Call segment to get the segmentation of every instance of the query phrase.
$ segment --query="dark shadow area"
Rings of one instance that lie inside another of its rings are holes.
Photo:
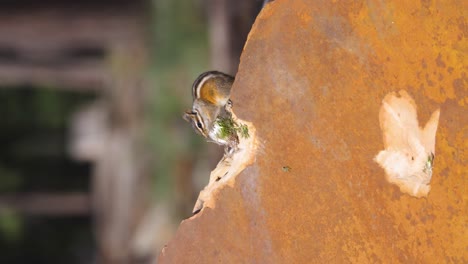
[[[0,91],[0,158],[0,246],[1,250],[0,263],[88,263],[92,258],[95,245],[92,233],[92,224],[89,208],[80,196],[89,192],[91,164],[73,161],[67,153],[66,145],[68,130],[68,120],[76,108],[95,97],[95,95],[47,89],[40,89],[36,87],[2,87]]]

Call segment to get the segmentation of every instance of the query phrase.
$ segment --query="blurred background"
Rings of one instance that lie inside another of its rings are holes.
[[[173,236],[181,220],[190,216],[198,193],[208,182],[209,174],[222,155],[222,148],[204,141],[181,117],[183,112],[191,107],[191,84],[200,73],[214,69],[236,75],[240,55],[248,33],[263,4],[264,0],[42,0],[1,0],[0,5],[0,263],[154,263],[161,249]]]

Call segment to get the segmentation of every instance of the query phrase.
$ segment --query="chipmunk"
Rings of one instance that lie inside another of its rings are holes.
[[[208,71],[200,75],[194,82],[192,86],[193,105],[191,110],[186,111],[183,117],[186,121],[190,122],[196,132],[213,142],[228,147],[228,152],[237,145],[238,141],[237,133],[230,127],[227,127],[223,124],[236,124],[232,120],[232,112],[231,114],[232,102],[230,99],[230,92],[234,81],[234,77],[217,71]],[[224,122],[227,120],[231,122]]]

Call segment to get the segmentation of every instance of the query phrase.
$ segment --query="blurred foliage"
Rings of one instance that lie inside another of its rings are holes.
[[[6,213],[1,212],[0,215],[0,247],[3,251],[0,255],[0,263],[91,263],[92,253],[95,246],[90,227],[91,221],[89,217],[68,217],[64,218],[37,216],[30,216],[26,218],[10,212]]]
[[[6,165],[0,163],[0,192],[6,192],[19,189],[19,186],[22,184],[23,180],[15,169],[10,168]]]
[[[54,87],[39,87],[24,86],[20,87],[2,87],[0,94],[0,110],[3,115],[1,120],[2,128],[7,129],[14,129],[18,130],[27,127],[45,126],[51,129],[58,129],[66,127],[68,123],[67,117],[75,111],[78,106],[77,103],[93,98],[93,95],[68,91],[64,91],[60,89],[54,89]]]
[[[155,153],[155,175],[154,192],[159,198],[168,197],[173,176],[177,167],[178,158],[194,154],[193,150],[198,148],[202,140],[191,131],[190,127],[182,118],[183,111],[191,107],[191,85],[194,79],[203,71],[207,69],[208,61],[208,35],[206,23],[203,18],[203,10],[200,2],[181,0],[159,0],[154,2],[152,54],[152,62],[149,73],[152,88],[149,114],[150,134],[150,141]]]
[[[193,160],[205,145],[203,139],[195,134],[188,123],[182,119],[183,112],[191,107],[191,84],[201,72],[208,70],[208,57],[209,51],[207,25],[203,13],[202,1],[174,0],[155,0],[153,4],[151,28],[151,63],[147,73],[151,87],[147,112],[148,140],[154,154],[154,194],[163,198],[172,199],[173,179],[185,160]],[[63,90],[56,87],[0,87],[0,193],[89,191],[90,164],[73,161],[68,157],[66,146],[70,117],[80,106],[95,99],[95,94]],[[34,256],[34,263],[70,263],[70,256],[77,256],[72,263],[80,263],[79,256],[91,256],[95,245],[92,236],[91,217],[56,217],[21,215],[1,209],[0,214],[0,263],[29,263],[30,257]],[[82,254],[79,250],[90,251]]]
[[[0,194],[20,194],[24,192],[51,192],[88,191],[89,187],[90,165],[72,161],[67,155],[66,144],[70,117],[81,104],[94,99],[95,95],[62,90],[51,87],[39,87],[24,86],[20,87],[0,87]],[[40,216],[36,217],[11,211],[6,208],[0,208],[0,248],[2,252],[0,256],[0,263],[31,263],[31,258],[37,263],[80,263],[79,257],[70,262],[70,256],[79,255],[75,250],[87,250],[87,256],[91,256],[93,245],[90,217],[50,218]]]
[[[0,234],[2,234],[4,240],[8,242],[9,243],[14,243],[20,240],[22,233],[23,230],[22,219],[17,213],[7,210],[1,210],[0,213]]]
[[[0,191],[5,192],[40,191],[42,190],[57,191],[88,190],[89,165],[80,164],[73,161],[67,156],[66,144],[70,117],[80,105],[93,99],[96,95],[67,91],[45,87],[26,87],[4,88],[0,90],[0,138]]]

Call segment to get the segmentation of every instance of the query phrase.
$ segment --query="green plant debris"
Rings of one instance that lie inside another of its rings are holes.
[[[432,152],[431,155],[428,156],[427,160],[423,169],[423,172],[426,173],[432,173],[433,162],[434,158],[434,154]]]
[[[249,138],[250,137],[247,125],[243,124],[242,123],[239,127],[240,131],[239,130],[241,137],[245,138]]]
[[[242,138],[247,138],[249,137],[249,133],[247,125],[243,124],[238,124],[231,118],[221,118],[217,120],[217,124],[221,127],[220,131],[219,136],[224,139],[230,137],[239,133]]]
[[[8,241],[9,242],[14,242],[19,241],[23,232],[23,222],[21,216],[8,209],[4,208],[0,211],[0,234],[2,234],[4,240]]]

